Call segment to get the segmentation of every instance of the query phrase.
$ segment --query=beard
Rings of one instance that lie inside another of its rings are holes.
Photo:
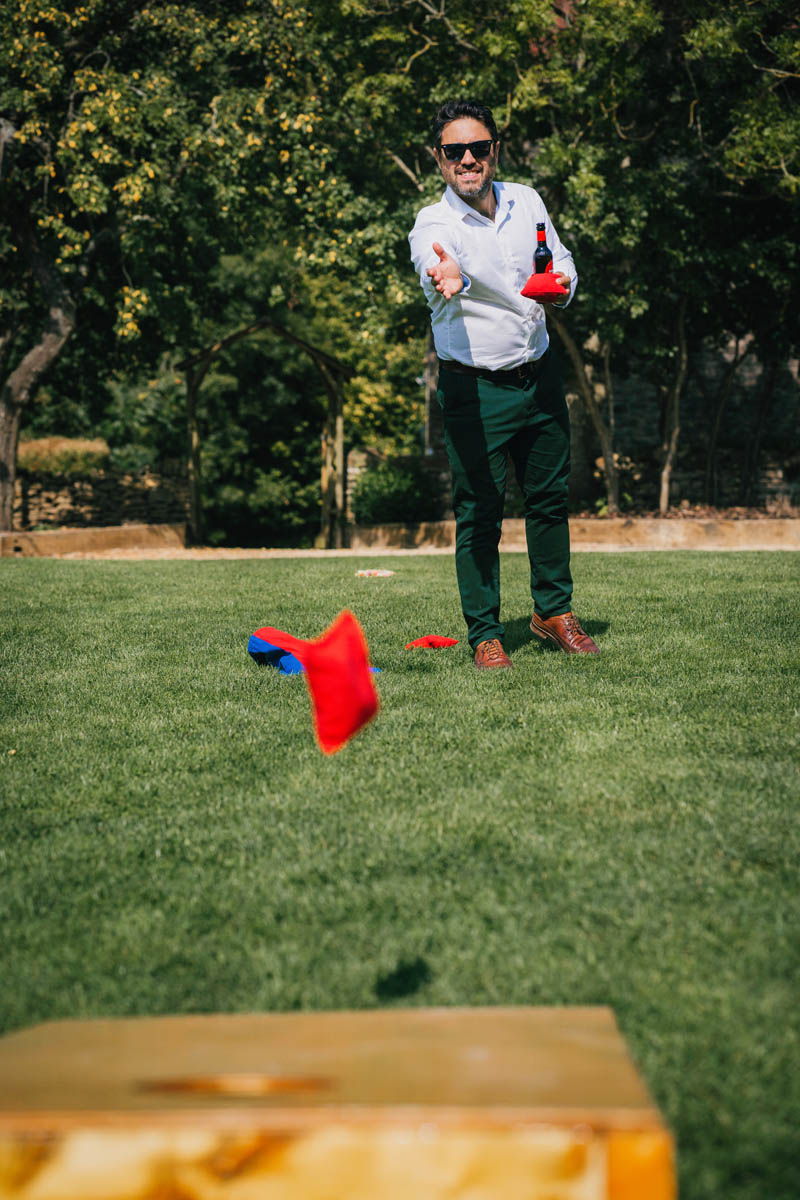
[[[463,182],[463,175],[454,172],[450,186],[457,195],[466,200],[481,200],[489,194],[494,180],[496,166],[496,162],[490,160],[481,166],[481,171],[478,179],[468,182]]]
[[[489,193],[493,180],[491,176],[487,176],[480,180],[473,183],[462,184],[458,176],[452,186],[457,195],[463,198],[476,199],[482,199]]]

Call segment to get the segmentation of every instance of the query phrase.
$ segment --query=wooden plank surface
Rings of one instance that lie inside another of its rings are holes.
[[[512,1120],[587,1123],[594,1128],[661,1127],[661,1120],[633,1064],[609,1008],[454,1008],[322,1013],[185,1016],[47,1023],[0,1039],[0,1127],[30,1123],[39,1114],[51,1123],[70,1124],[89,1112],[126,1123],[187,1114],[221,1120],[245,1109],[294,1127],[328,1120],[332,1112],[355,1112],[380,1122],[411,1108],[458,1124]]]
[[[674,1147],[607,1008],[451,1008],[291,1014],[216,1015],[54,1022],[0,1038],[0,1200],[333,1200],[675,1200]]]

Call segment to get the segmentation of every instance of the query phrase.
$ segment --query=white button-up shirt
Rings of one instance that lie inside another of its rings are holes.
[[[541,357],[549,343],[543,306],[519,294],[532,273],[537,222],[544,222],[547,244],[553,255],[553,272],[564,272],[571,279],[570,300],[577,286],[577,274],[571,253],[561,243],[538,192],[524,185],[494,182],[497,205],[494,221],[472,209],[448,186],[439,202],[421,209],[409,237],[411,255],[429,305],[437,357],[494,370],[511,368]],[[460,293],[446,301],[425,271],[440,261],[431,246],[435,240],[458,262],[466,285]]]

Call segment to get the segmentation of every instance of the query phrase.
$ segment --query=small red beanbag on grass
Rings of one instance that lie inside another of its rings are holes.
[[[440,648],[452,646],[458,643],[458,639],[451,638],[439,635],[426,635],[406,644],[405,648],[408,649],[419,647],[424,648]]]
[[[315,734],[321,750],[328,755],[334,754],[377,714],[379,703],[369,666],[369,651],[362,628],[352,612],[345,609],[319,638],[312,640],[301,639],[271,627],[263,627],[253,635],[291,652],[303,665],[310,696]]]

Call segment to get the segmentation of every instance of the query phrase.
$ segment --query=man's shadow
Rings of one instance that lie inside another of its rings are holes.
[[[556,645],[548,640],[541,639],[530,630],[530,616],[515,618],[504,623],[505,633],[503,644],[506,652],[510,654],[531,642],[535,643],[540,650],[545,651],[551,650],[560,654],[561,652]],[[608,630],[610,624],[605,621],[593,620],[581,621],[581,625],[585,632],[594,639],[598,638]]]

